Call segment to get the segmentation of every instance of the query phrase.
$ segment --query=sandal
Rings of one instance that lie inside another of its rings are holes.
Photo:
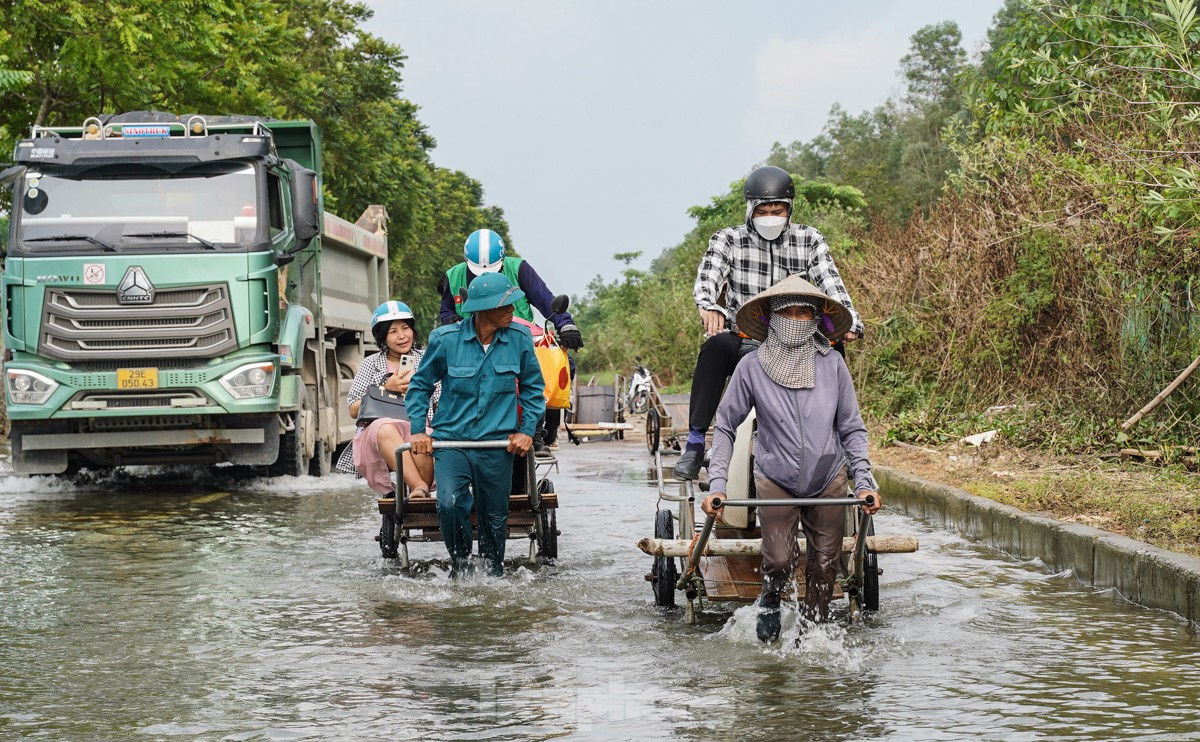
[[[411,491],[409,495],[410,499],[426,499],[431,497],[430,491],[424,487],[419,487]]]

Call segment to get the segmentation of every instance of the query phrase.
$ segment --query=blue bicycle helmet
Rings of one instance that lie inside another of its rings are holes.
[[[485,273],[498,272],[502,269],[503,262],[506,252],[506,246],[500,235],[490,229],[480,229],[470,234],[464,245],[464,257],[471,271],[477,276]]]
[[[371,325],[372,334],[378,346],[382,349],[386,344],[387,333],[393,321],[398,320],[406,321],[409,325],[415,329],[415,318],[409,306],[405,303],[393,300],[385,302],[377,307],[373,314]]]

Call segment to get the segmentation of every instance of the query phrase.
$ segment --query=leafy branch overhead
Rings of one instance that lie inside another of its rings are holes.
[[[368,204],[381,203],[388,208],[393,293],[412,304],[424,331],[436,324],[434,291],[438,275],[461,257],[462,239],[475,228],[485,226],[508,233],[502,210],[484,205],[483,186],[466,175],[435,167],[428,154],[437,144],[417,115],[417,107],[402,97],[403,50],[367,32],[372,13],[364,4],[339,0],[217,0],[200,4],[181,0],[134,0],[114,4],[71,0],[52,3],[16,0],[8,4],[0,39],[0,145],[8,149],[35,124],[79,125],[87,116],[121,111],[162,110],[178,113],[237,113],[283,118],[311,118],[323,128],[326,151],[325,184],[327,208],[353,221]]]

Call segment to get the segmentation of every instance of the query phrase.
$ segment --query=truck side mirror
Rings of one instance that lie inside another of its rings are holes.
[[[0,172],[0,185],[6,186],[11,184],[24,175],[28,168],[24,165],[9,166]]]
[[[292,160],[286,160],[292,172],[290,187],[296,243],[294,250],[304,249],[320,232],[319,210],[319,181],[316,173]]]
[[[570,302],[569,296],[565,294],[561,294],[554,297],[551,304],[551,309],[553,314],[559,314],[564,312],[568,309]]]

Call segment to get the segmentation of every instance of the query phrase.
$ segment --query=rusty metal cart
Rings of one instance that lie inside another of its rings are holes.
[[[558,463],[553,457],[534,457],[531,453],[524,458],[526,475],[514,486],[509,502],[508,539],[527,539],[529,543],[528,560],[530,564],[552,564],[558,555],[557,498],[552,481],[546,476]],[[404,484],[401,454],[412,446],[406,442],[397,448],[396,455],[399,470],[395,474],[396,491],[401,496],[377,500],[382,522],[377,539],[384,559],[399,559],[401,569],[409,569],[411,562],[408,550],[409,542],[434,542],[443,540],[437,515],[435,498],[412,499],[407,497],[407,488]],[[470,449],[505,448],[508,440],[491,441],[435,441],[432,447]],[[476,514],[472,511],[472,539],[478,539]]]
[[[918,550],[917,539],[905,536],[875,536],[872,517],[859,509],[861,501],[853,497],[817,500],[805,498],[759,501],[754,498],[752,447],[756,431],[753,412],[738,430],[728,478],[723,524],[710,517],[698,524],[696,520],[696,488],[693,481],[678,481],[678,493],[671,493],[663,476],[661,452],[655,452],[658,498],[653,537],[640,539],[637,547],[653,558],[652,569],[645,577],[651,584],[656,606],[674,607],[678,592],[686,599],[685,622],[694,624],[706,601],[748,603],[756,601],[761,591],[761,530],[757,523],[756,508],[767,506],[833,505],[846,507],[843,553],[833,599],[849,599],[851,622],[859,621],[864,614],[879,610],[879,578],[878,553],[908,553]],[[804,560],[797,568],[795,585],[790,595],[800,600],[804,592]]]

